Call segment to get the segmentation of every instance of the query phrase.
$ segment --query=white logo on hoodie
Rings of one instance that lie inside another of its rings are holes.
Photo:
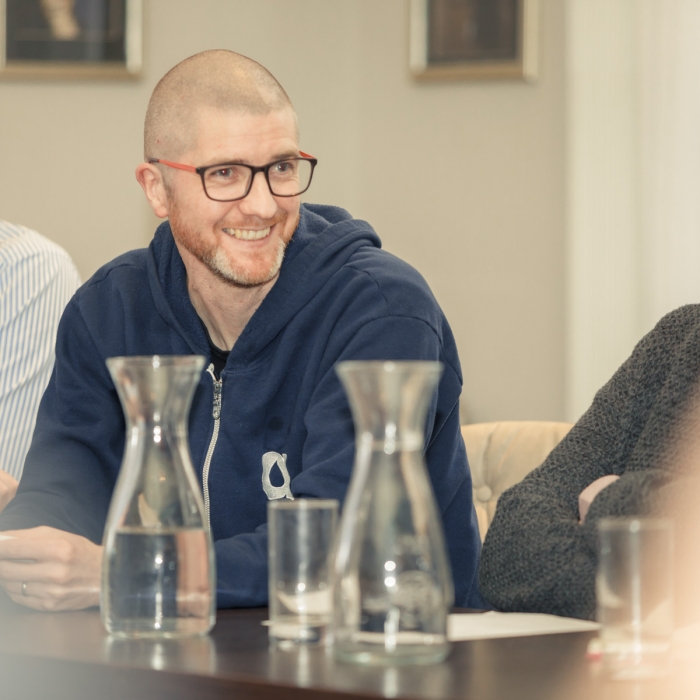
[[[281,454],[274,452],[267,452],[262,457],[262,483],[263,489],[269,500],[274,500],[284,498],[295,500],[290,489],[290,483],[291,479],[286,466],[286,454]],[[283,486],[275,486],[271,483],[270,476],[272,468],[276,463],[283,477]]]

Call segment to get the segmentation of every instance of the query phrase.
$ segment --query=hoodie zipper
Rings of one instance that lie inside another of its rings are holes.
[[[204,502],[205,518],[207,528],[211,530],[210,519],[210,502],[208,482],[210,467],[213,454],[218,438],[220,426],[220,420],[222,401],[222,379],[217,379],[214,372],[214,366],[212,362],[206,370],[211,375],[213,383],[213,409],[212,413],[214,420],[214,427],[210,443],[206,455],[203,467],[202,482]]]

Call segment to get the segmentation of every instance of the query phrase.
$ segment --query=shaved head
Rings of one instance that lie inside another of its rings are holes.
[[[228,50],[212,50],[196,54],[176,65],[157,84],[150,99],[146,115],[144,135],[144,155],[146,159],[155,158],[176,159],[196,142],[199,114],[204,109],[213,109],[261,115],[284,109],[294,110],[290,100],[285,91],[271,73],[260,64],[244,56]]]

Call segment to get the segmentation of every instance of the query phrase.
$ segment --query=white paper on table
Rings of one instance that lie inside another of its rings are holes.
[[[595,622],[536,613],[503,613],[491,611],[485,613],[475,614],[451,614],[448,618],[448,638],[453,641],[540,635],[599,630],[601,625]]]

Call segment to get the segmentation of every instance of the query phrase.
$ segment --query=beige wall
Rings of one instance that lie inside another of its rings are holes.
[[[541,80],[534,85],[512,82],[417,84],[407,73],[408,6],[403,0],[146,0],[145,72],[137,82],[0,82],[0,217],[32,226],[67,247],[84,277],[122,251],[147,244],[155,224],[132,173],[140,159],[142,119],[148,97],[157,79],[179,60],[202,49],[218,47],[234,49],[263,62],[285,85],[299,112],[302,146],[321,160],[309,200],[341,205],[373,223],[388,249],[413,264],[424,274],[450,319],[460,350],[465,378],[463,415],[470,420],[523,419],[561,419],[564,411],[564,2],[543,0]]]

